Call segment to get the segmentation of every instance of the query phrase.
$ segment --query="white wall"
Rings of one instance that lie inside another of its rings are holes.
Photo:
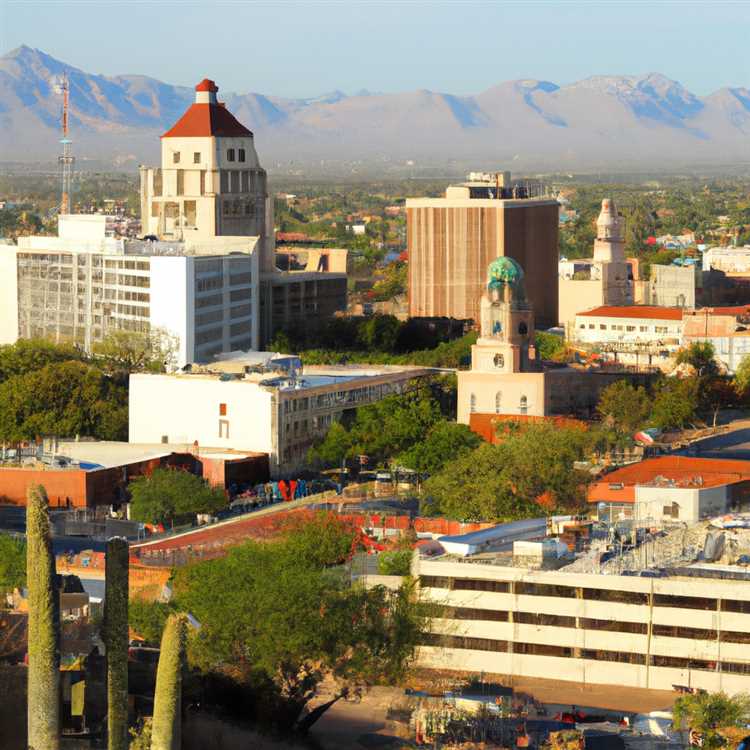
[[[129,440],[133,443],[160,443],[165,435],[170,443],[192,443],[197,440],[201,447],[219,447],[268,453],[273,452],[271,409],[272,393],[261,388],[256,384],[240,381],[223,382],[212,376],[194,375],[179,376],[135,374],[130,376],[129,401]],[[220,419],[228,422],[228,436],[220,437]],[[220,406],[226,404],[226,415],[220,415]]]
[[[176,354],[177,366],[181,366],[194,360],[194,289],[193,258],[174,256],[153,256],[150,261],[151,266],[150,295],[150,325],[154,328],[160,328],[179,338],[179,347]]]
[[[637,519],[642,520],[648,519],[661,520],[664,516],[664,508],[676,502],[679,506],[679,517],[675,520],[692,522],[698,521],[702,516],[726,512],[728,496],[726,486],[706,488],[690,487],[668,487],[636,486],[635,491],[636,508],[635,513]]]
[[[18,302],[17,279],[17,250],[15,246],[0,244],[0,344],[14,344],[18,338]]]

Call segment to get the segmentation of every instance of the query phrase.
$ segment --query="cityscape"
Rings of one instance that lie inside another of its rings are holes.
[[[750,70],[744,61],[750,2],[653,2],[648,37],[637,4],[569,1],[517,2],[366,0],[346,5],[318,0],[208,2],[0,0],[0,663],[0,750],[366,750],[530,748],[534,750],[750,750]],[[697,62],[690,38],[716,51]]]

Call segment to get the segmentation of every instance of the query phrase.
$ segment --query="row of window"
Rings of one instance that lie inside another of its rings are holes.
[[[482,651],[568,658],[578,658],[597,661],[615,662],[657,667],[718,671],[729,673],[750,674],[750,662],[720,662],[690,658],[652,655],[647,659],[646,655],[637,653],[596,649],[576,649],[572,647],[514,642],[484,638],[435,634],[424,634],[422,638],[422,645],[439,647]]]
[[[678,334],[679,330],[675,328],[671,329],[666,326],[653,326],[653,327],[641,325],[642,326],[615,324],[608,325],[601,323],[598,326],[599,330],[605,331],[607,330],[618,331],[647,333],[652,329],[654,333],[663,334],[671,333]],[[589,331],[596,329],[596,324],[589,322],[588,327]],[[580,323],[578,329],[585,330],[588,326],[584,323]]]
[[[242,148],[236,150],[232,149],[227,149],[227,161],[234,162],[235,160],[239,162],[246,162],[246,150]],[[177,164],[181,163],[181,152],[177,151],[173,151],[173,164]],[[201,164],[201,152],[193,152],[193,164]]]
[[[528,396],[522,395],[519,401],[518,410],[520,414],[527,414],[528,410]],[[495,396],[495,414],[501,414],[502,392],[498,391]],[[475,413],[477,409],[477,400],[476,396],[473,392],[470,396],[470,412]]]
[[[511,582],[423,575],[419,577],[421,587],[440,588],[452,590],[469,590],[511,593]],[[649,593],[589,588],[580,588],[580,599],[644,605],[649,603]],[[716,611],[719,607],[719,600],[714,598],[683,596],[655,593],[653,597],[653,606]],[[512,594],[566,598],[577,598],[579,589],[571,586],[515,581],[512,587]],[[750,601],[721,599],[721,611],[750,614]]]
[[[640,622],[627,622],[589,618],[580,618],[552,614],[529,612],[512,612],[512,619],[514,623],[540,626],[576,628],[606,632],[617,632],[644,635],[648,635],[648,624]],[[693,640],[715,641],[719,639],[721,643],[750,643],[750,632],[720,631],[688,627],[652,624],[652,635]],[[510,622],[511,618],[508,611],[438,605],[435,616],[443,619],[481,621]]]

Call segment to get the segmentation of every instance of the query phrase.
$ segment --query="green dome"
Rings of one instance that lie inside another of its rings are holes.
[[[488,267],[488,289],[498,288],[502,284],[508,284],[515,287],[522,283],[524,278],[524,273],[520,264],[511,257],[501,256],[492,261]]]

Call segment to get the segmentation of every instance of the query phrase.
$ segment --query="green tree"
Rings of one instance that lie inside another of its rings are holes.
[[[575,468],[575,462],[585,458],[590,448],[590,436],[585,430],[574,428],[560,428],[548,422],[511,430],[503,441],[497,445],[486,444],[448,464],[424,484],[423,506],[426,511],[465,521],[497,521],[524,518],[539,514],[541,503],[547,510],[577,508],[582,504],[589,475]]]
[[[410,572],[412,557],[412,553],[411,549],[397,549],[395,550],[388,550],[379,554],[378,559],[378,572],[383,575],[408,576]]]
[[[371,351],[375,350],[390,352],[394,351],[401,324],[398,319],[390,315],[373,315],[365,320],[358,330],[358,342],[364,350]]]
[[[441,470],[446,463],[453,461],[463,454],[471,451],[478,447],[482,439],[465,425],[441,420],[429,429],[424,439],[417,442],[398,457],[399,462],[404,466],[420,473],[432,474]]]
[[[205,480],[186,471],[178,469],[160,468],[153,471],[151,475],[138,477],[129,483],[128,488],[131,495],[131,516],[134,520],[151,523],[164,523],[199,513],[213,513],[227,505],[227,500],[223,490],[209,486]]]
[[[750,695],[744,693],[729,697],[725,692],[709,693],[701,693],[680,696],[675,702],[673,712],[673,722],[675,727],[682,729],[687,728],[700,733],[703,737],[703,748],[713,750],[727,746],[731,743],[721,734],[721,730],[732,727],[744,727],[750,720]]]
[[[535,332],[535,345],[540,358],[544,360],[555,360],[563,356],[566,350],[566,346],[564,338],[560,336],[542,331]]]
[[[717,362],[715,358],[715,350],[713,344],[709,342],[696,341],[691,343],[688,347],[679,350],[675,358],[676,365],[684,364],[688,365],[694,370],[696,375],[700,378],[706,378],[718,375],[719,370]]]
[[[0,533],[0,608],[4,603],[4,595],[11,592],[16,588],[21,588],[26,583],[26,544],[24,540],[4,533]]]
[[[99,367],[109,375],[122,378],[133,372],[162,372],[174,363],[176,343],[173,337],[158,329],[154,329],[148,333],[117,330],[110,332],[104,339],[93,346],[94,359]]]
[[[339,422],[333,422],[323,440],[319,442],[308,451],[307,459],[310,464],[329,467],[340,467],[345,460],[351,455],[352,443],[349,431]]]
[[[187,632],[186,617],[181,614],[172,614],[167,620],[161,642],[154,698],[154,712],[151,730],[151,750],[179,750],[181,746],[181,720],[182,672]]]
[[[750,391],[750,355],[745,355],[739,364],[735,373],[735,380],[737,388],[744,396]]]
[[[698,384],[696,378],[682,378],[673,377],[662,379],[654,388],[651,422],[658,428],[667,430],[681,428],[687,425],[694,419],[698,406]]]
[[[72,361],[84,361],[85,357],[82,351],[70,345],[58,345],[44,339],[19,339],[15,344],[0,346],[0,384],[11,377],[24,375],[41,369],[50,364]]]
[[[139,598],[130,601],[128,608],[128,619],[130,627],[148,643],[157,645],[160,641],[167,619],[174,609],[170,604],[157,601],[152,601]]]
[[[125,538],[116,537],[108,540],[106,546],[105,571],[105,596],[103,636],[106,648],[107,680],[107,726],[108,750],[128,750],[128,604],[129,582],[129,556],[128,543]]]
[[[99,370],[81,362],[67,361],[45,365],[41,369],[11,377],[0,385],[0,439],[10,442],[30,440],[42,435],[72,436],[77,435],[96,437],[102,439],[123,439],[127,434],[127,393],[125,388],[117,386]]]
[[[40,750],[58,750],[60,743],[60,671],[59,596],[56,583],[55,560],[52,548],[47,494],[43,486],[31,486],[27,494],[27,575],[28,597],[28,747]]]
[[[340,528],[341,542],[328,541],[325,554],[308,551],[319,529],[324,537],[337,533],[324,514],[306,520],[313,531],[300,543],[293,532],[268,543],[248,542],[232,549],[226,557],[179,568],[175,580],[175,594],[180,606],[192,612],[201,623],[201,629],[189,643],[189,657],[195,666],[204,670],[224,670],[245,681],[261,675],[276,694],[275,715],[277,726],[305,731],[326,709],[350,691],[379,682],[398,683],[409,664],[425,622],[410,583],[396,592],[352,586],[345,571],[331,567],[351,540],[351,529]],[[328,677],[338,685],[333,699],[301,720],[303,709],[315,695],[320,682]]]
[[[613,428],[620,433],[630,434],[637,429],[643,426],[650,414],[651,408],[650,398],[642,386],[635,387],[624,379],[614,382],[602,391],[597,407],[597,411],[607,425]]]

